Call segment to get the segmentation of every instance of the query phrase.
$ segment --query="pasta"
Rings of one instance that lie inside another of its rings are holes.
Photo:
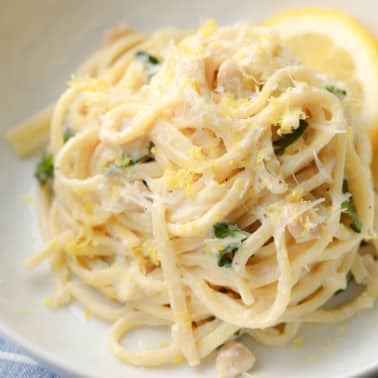
[[[21,155],[34,151],[28,144],[33,135],[36,147],[49,140],[47,152],[36,173],[40,183],[39,210],[46,246],[27,261],[32,269],[48,259],[51,263],[54,288],[53,304],[64,305],[75,299],[96,317],[111,323],[110,348],[118,358],[132,365],[148,367],[182,362],[195,366],[219,346],[242,332],[268,345],[283,344],[295,337],[302,324],[339,322],[374,304],[378,291],[376,253],[374,245],[374,194],[370,166],[371,160],[370,143],[356,115],[348,111],[347,90],[337,92],[324,77],[312,72],[290,55],[272,30],[243,23],[220,28],[211,20],[194,33],[169,29],[143,36],[126,28],[117,29],[107,36],[107,44],[81,68],[46,119],[25,125],[11,134],[10,141]],[[171,328],[171,343],[159,349],[137,352],[129,351],[121,342],[130,329],[145,327],[166,326]],[[331,309],[326,306],[335,293],[346,288],[350,274],[364,289],[358,296],[340,307]]]

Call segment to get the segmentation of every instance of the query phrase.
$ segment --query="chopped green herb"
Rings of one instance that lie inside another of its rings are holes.
[[[350,226],[356,233],[360,233],[362,228],[362,225],[356,210],[354,203],[352,194],[349,191],[348,187],[348,183],[346,179],[344,179],[343,184],[342,190],[344,194],[349,192],[350,196],[350,197],[341,204],[341,209],[342,213],[346,214],[350,217],[352,222]]]
[[[107,168],[104,174],[107,176],[120,172],[121,170],[129,167],[139,163],[146,163],[154,160],[153,154],[152,153],[152,149],[155,145],[151,142],[149,145],[147,153],[143,155],[136,159],[131,157],[128,152],[124,151],[116,160],[114,163]]]
[[[354,204],[352,200],[347,200],[342,203],[342,212],[348,215],[352,220],[352,222],[350,226],[356,233],[360,233],[361,231],[361,222],[357,214]]]
[[[140,50],[135,53],[135,57],[141,61],[144,65],[149,77],[150,78],[157,73],[160,63],[159,59],[145,51],[141,50]]]
[[[238,337],[240,337],[242,333],[242,329],[237,330],[236,332],[234,332],[233,336],[237,338]]]
[[[114,164],[117,168],[126,168],[135,164],[136,163],[127,152],[124,151],[116,160]]]
[[[299,127],[289,134],[285,134],[275,141],[273,143],[274,152],[278,155],[279,155],[283,154],[286,148],[297,140],[304,132],[309,125],[307,121],[302,119],[300,121]]]
[[[344,194],[349,193],[349,187],[348,182],[345,178],[343,181],[342,188],[342,193]]]
[[[47,183],[49,179],[53,178],[54,174],[54,162],[53,155],[49,154],[50,155],[43,155],[40,160],[36,168],[35,173],[35,178],[39,181],[40,185],[43,185]]]
[[[66,128],[63,133],[63,139],[65,144],[70,138],[71,138],[75,135],[75,131],[74,130],[70,128]]]
[[[140,50],[135,53],[136,58],[137,57],[147,61],[149,64],[156,65],[160,64],[160,63],[159,59],[154,56],[143,50]]]
[[[123,151],[121,154],[115,161],[114,163],[107,168],[104,174],[107,176],[111,175],[135,164],[136,163],[127,152]]]
[[[150,142],[148,149],[148,150],[147,154],[143,155],[136,160],[135,163],[143,163],[150,162],[155,160],[153,155],[152,150],[154,147],[154,143],[152,142]]]
[[[220,267],[230,267],[232,263],[233,258],[239,247],[239,246],[234,244],[230,244],[218,252],[218,256],[217,265]]]
[[[347,91],[344,89],[336,87],[333,85],[327,85],[325,88],[330,92],[336,95],[341,96],[345,96],[347,95]]]
[[[219,222],[213,225],[214,235],[218,238],[223,239],[229,237],[242,237],[246,238],[249,234],[249,233],[242,230],[237,226],[235,225],[224,222]]]
[[[228,238],[233,239],[228,245],[218,251],[218,258],[217,263],[219,267],[227,267],[231,266],[233,258],[235,254],[239,248],[241,244],[249,235],[249,233],[240,229],[238,226],[226,223],[227,222],[217,222],[213,227],[214,235],[219,239],[224,239]]]

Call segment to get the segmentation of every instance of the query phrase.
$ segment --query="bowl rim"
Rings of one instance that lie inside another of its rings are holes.
[[[9,342],[20,348],[20,349],[39,363],[42,363],[41,367],[42,367],[56,371],[58,369],[57,373],[76,377],[93,376],[87,372],[81,371],[68,362],[63,361],[60,357],[44,348],[40,347],[39,345],[32,342],[25,337],[21,335],[11,327],[7,326],[0,318],[0,336],[4,341]]]
[[[37,363],[42,363],[41,367],[42,367],[56,371],[60,375],[64,374],[70,377],[72,376],[77,377],[95,377],[93,374],[77,369],[72,363],[64,361],[55,354],[28,340],[26,337],[22,336],[13,329],[3,323],[0,318],[0,335],[4,340],[12,343],[18,347],[28,355],[35,359]],[[357,376],[369,378],[370,374],[378,374],[378,358],[375,362],[371,362],[368,366],[362,369],[360,368],[355,368],[346,376],[339,376],[339,378],[357,377]]]

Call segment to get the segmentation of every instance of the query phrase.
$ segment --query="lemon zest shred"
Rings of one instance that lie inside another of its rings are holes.
[[[43,302],[45,306],[51,309],[56,308],[56,300],[52,297],[49,297],[45,298]]]
[[[84,315],[86,320],[89,320],[91,318],[92,314],[90,310],[86,308],[84,310]]]
[[[217,23],[215,19],[210,19],[202,25],[199,29],[199,34],[203,37],[205,38],[210,36],[215,33],[215,32],[217,28]]]
[[[190,158],[195,160],[204,161],[205,159],[205,158],[202,151],[202,147],[196,146],[192,146],[189,152],[189,154]]]
[[[182,364],[185,360],[183,356],[181,355],[176,356],[173,360],[173,364],[176,365]]]
[[[286,197],[286,199],[291,202],[297,202],[301,200],[303,195],[303,191],[298,188],[294,188]]]
[[[303,346],[303,339],[300,337],[296,337],[298,338],[295,338],[293,342],[294,342],[294,344],[297,349],[301,349]]]

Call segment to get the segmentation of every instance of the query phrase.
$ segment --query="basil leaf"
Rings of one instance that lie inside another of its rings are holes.
[[[218,238],[223,239],[229,237],[244,237],[244,240],[249,234],[249,233],[242,230],[237,226],[235,225],[224,222],[219,222],[215,224],[214,224],[213,228],[215,236]]]
[[[237,250],[238,250],[238,246],[236,246],[232,244],[230,244],[218,252],[218,256],[217,263],[219,267],[230,267],[232,263],[233,258]]]
[[[350,217],[352,222],[351,223],[350,228],[357,233],[361,233],[362,225],[361,221],[357,213],[357,211],[355,207],[352,194],[349,191],[348,187],[348,183],[346,179],[344,179],[342,189],[343,193],[350,193],[350,197],[346,200],[342,202],[341,206],[341,210],[342,212]]]
[[[148,74],[149,79],[156,74],[160,66],[160,62],[158,58],[152,55],[145,51],[141,50],[140,50],[135,53],[135,57],[141,61],[143,63]]]
[[[135,164],[136,163],[127,152],[124,151],[116,160],[114,163],[107,168],[104,174],[105,176],[109,176]]]
[[[234,332],[233,336],[237,338],[241,336],[242,334],[242,329],[237,330],[236,332]]]
[[[125,151],[118,157],[114,163],[107,168],[104,174],[105,176],[109,176],[115,173],[117,173],[124,169],[139,163],[146,163],[155,160],[152,151],[154,144],[150,142],[147,153],[143,155],[136,159],[131,157],[129,153]]]
[[[347,91],[344,89],[336,87],[333,85],[327,85],[325,88],[325,89],[334,94],[340,96],[345,96],[347,95]]]
[[[75,130],[74,130],[70,128],[66,128],[63,133],[63,139],[65,144],[70,138],[72,138],[75,134]]]
[[[219,239],[224,239],[228,238],[232,240],[231,242],[222,249],[218,251],[217,262],[219,267],[227,267],[231,266],[233,258],[235,254],[239,248],[241,244],[249,235],[249,233],[240,229],[238,226],[224,222],[219,222],[213,225],[214,236]]]
[[[154,143],[152,142],[150,142],[148,149],[148,150],[147,154],[144,155],[135,160],[135,163],[145,163],[150,162],[155,160],[154,156],[152,152],[152,150],[154,147]]]
[[[291,132],[293,133],[286,134],[280,137],[280,138],[273,142],[273,148],[276,155],[282,155],[287,147],[296,141],[304,132],[309,125],[307,121],[302,119],[300,121],[299,127]]]
[[[54,162],[53,155],[49,154],[50,155],[43,155],[37,165],[34,176],[39,181],[40,185],[42,185],[46,184],[49,180],[53,178],[54,174]]]
[[[161,64],[160,63],[159,59],[154,56],[143,50],[140,50],[136,52],[135,55],[137,58],[145,60],[148,64],[155,65]]]

